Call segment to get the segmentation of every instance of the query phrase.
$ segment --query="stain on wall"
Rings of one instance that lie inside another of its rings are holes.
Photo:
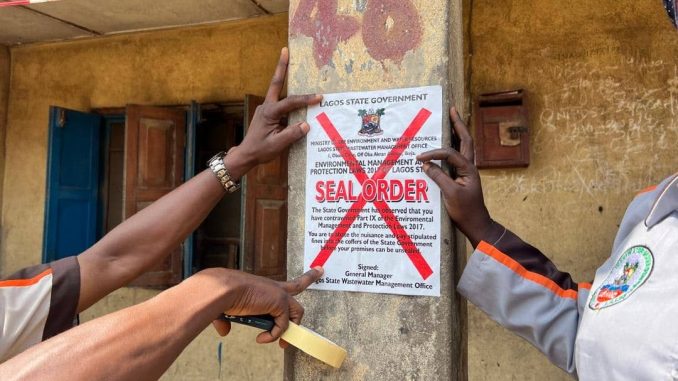
[[[570,272],[577,281],[591,281],[596,269],[609,255],[616,230],[627,205],[638,191],[678,171],[678,33],[667,20],[660,1],[639,2],[624,0],[554,2],[498,0],[473,1],[471,40],[471,90],[473,97],[485,92],[522,88],[527,89],[530,117],[531,163],[528,169],[486,170],[481,172],[488,207],[493,217],[545,252],[562,270]],[[529,345],[497,325],[474,307],[469,307],[469,380],[565,380],[570,379]]]
[[[368,2],[363,17],[362,39],[367,49],[368,54],[378,61],[389,59],[400,63],[406,53],[413,50],[420,44],[422,36],[422,28],[418,10],[410,0],[374,0]]]
[[[193,99],[201,102],[243,100],[245,94],[265,94],[281,48],[287,44],[287,14],[274,16],[202,27],[196,27],[69,42],[33,45],[12,48],[13,64],[9,99],[2,224],[3,232],[0,261],[3,274],[9,274],[17,269],[41,262],[47,152],[48,112],[50,104],[80,110],[104,107],[120,107],[130,103],[150,105],[187,104]],[[237,326],[235,334],[224,339],[224,379],[282,379],[282,353],[277,346],[260,346],[253,343],[254,332]],[[218,378],[216,350],[219,339],[210,327],[185,351],[165,376],[163,380],[205,380]],[[122,289],[109,296],[82,315],[84,321],[153,297],[157,292],[138,289]],[[251,358],[267,358],[254,367]]]
[[[347,41],[360,30],[363,42],[369,55],[376,60],[382,62],[388,59],[397,63],[402,61],[406,53],[412,51],[420,45],[423,31],[418,10],[410,0],[373,0],[365,2],[356,1],[353,14],[362,13],[362,17],[351,16],[341,13],[338,7],[338,0],[321,1],[317,0],[301,0],[293,14],[290,24],[290,30],[293,36],[302,35],[313,38],[313,51],[316,65],[320,68],[326,65],[333,66],[332,57],[336,50],[339,43]]]
[[[343,42],[347,40],[357,33],[359,26],[358,20],[352,16],[340,15],[337,12],[337,0],[302,0],[297,7],[290,22],[290,30],[293,35],[298,34],[304,35],[313,38],[313,48],[316,65],[319,67],[329,64],[336,49],[339,42]]]

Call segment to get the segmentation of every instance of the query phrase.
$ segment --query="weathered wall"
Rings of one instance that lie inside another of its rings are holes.
[[[3,273],[8,274],[19,268],[40,262],[43,230],[48,120],[48,107],[54,105],[81,110],[94,108],[123,106],[128,103],[147,104],[185,104],[194,99],[202,102],[244,99],[245,93],[264,95],[281,49],[287,42],[287,14],[203,27],[125,35],[99,39],[13,48],[12,82],[9,103],[2,225],[3,231],[0,262]],[[275,346],[254,346],[252,332],[242,328],[225,340],[225,354],[224,379],[248,380],[281,377],[282,352]],[[217,379],[218,374],[216,351],[218,339],[209,328],[182,356],[167,374],[166,379],[189,380]],[[122,289],[83,314],[85,320],[147,299],[156,293],[144,290]],[[267,359],[253,366],[252,357]]]
[[[458,103],[463,104],[463,83],[461,1],[431,0],[330,0],[326,1],[292,0],[290,4],[290,41],[291,57],[289,93],[326,93],[437,85],[442,85],[445,105],[449,104],[451,94],[456,95]],[[454,292],[453,280],[458,270],[457,256],[453,255],[455,242],[448,219],[443,219],[441,250],[441,298],[310,290],[299,296],[307,309],[306,324],[347,349],[349,355],[341,369],[336,370],[292,349],[286,350],[285,375],[287,380],[428,380],[464,379],[465,371],[462,331],[465,327],[458,296]],[[291,277],[303,272],[306,145],[300,142],[290,152],[288,242],[288,270]],[[443,123],[443,142],[450,142],[449,128],[445,117]]]
[[[598,267],[609,254],[615,233],[626,206],[638,190],[655,183],[678,170],[678,33],[671,26],[659,1],[610,0],[557,2],[533,0],[482,0],[473,2],[471,42],[472,50],[472,94],[522,87],[528,91],[531,135],[531,163],[528,169],[481,171],[488,208],[495,218],[544,251],[561,269],[571,272],[577,281],[590,281]],[[525,342],[499,327],[474,308],[469,308],[469,372],[471,380],[568,380],[567,376],[549,363]]]
[[[5,145],[6,126],[7,116],[7,108],[9,92],[10,72],[10,64],[11,60],[9,48],[0,45],[0,185],[4,177]],[[2,204],[2,186],[0,186],[0,207]],[[2,273],[3,267],[0,261],[0,273]],[[0,224],[0,238],[2,235],[2,228]],[[3,241],[1,237],[0,242]]]

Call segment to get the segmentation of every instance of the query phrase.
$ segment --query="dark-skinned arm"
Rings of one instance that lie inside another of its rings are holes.
[[[450,108],[450,117],[456,134],[460,142],[459,152],[452,148],[442,148],[426,152],[417,156],[417,160],[423,162],[424,171],[432,180],[438,184],[443,195],[444,205],[449,216],[459,229],[469,240],[474,248],[481,241],[493,242],[499,238],[503,230],[501,226],[492,220],[485,204],[481,184],[480,176],[474,162],[474,150],[473,141],[464,123],[454,107]],[[455,176],[451,177],[439,166],[431,161],[440,160],[451,168]]]
[[[157,380],[169,367],[189,343],[217,317],[224,312],[231,315],[251,315],[270,314],[275,320],[275,327],[270,331],[260,333],[257,338],[258,343],[269,343],[278,339],[292,321],[299,324],[303,316],[303,307],[292,297],[304,290],[322,275],[322,269],[313,269],[291,282],[278,282],[237,271],[219,268],[201,271],[178,285],[145,302],[88,322],[39,344],[0,365],[0,377],[3,381],[24,380],[49,380],[53,381],[88,380]],[[229,333],[227,329],[220,334]]]
[[[424,171],[441,189],[446,210],[451,219],[476,249],[484,242],[483,248],[488,249],[492,247],[516,262],[527,270],[544,276],[562,288],[577,290],[578,284],[572,280],[568,273],[560,272],[556,267],[544,254],[492,219],[485,205],[479,172],[474,162],[474,144],[467,127],[454,107],[449,110],[454,130],[460,142],[459,150],[448,148],[437,149],[420,154],[417,159],[423,162]],[[451,176],[431,160],[440,160],[449,167],[453,176]]]
[[[176,248],[191,232],[195,230],[224,195],[225,191],[210,170],[206,170],[116,227],[98,242],[79,256],[81,287],[77,312],[83,311],[109,293],[127,284],[159,263]],[[224,160],[225,165],[235,179],[240,178],[256,165],[272,160],[293,143],[305,136],[309,129],[308,123],[303,122],[290,126],[281,125],[281,121],[290,112],[319,102],[321,97],[317,95],[290,96],[280,100],[285,79],[288,61],[288,51],[285,47],[281,53],[280,59],[263,104],[257,108],[244,140],[239,146],[232,148]]]
[[[545,354],[553,363],[569,373],[575,375],[574,346],[581,309],[585,306],[590,285],[575,283],[569,274],[559,271],[549,258],[492,219],[485,205],[479,173],[474,163],[474,149],[473,142],[466,126],[453,107],[450,113],[455,132],[461,142],[459,151],[449,148],[434,150],[419,155],[418,160],[424,162],[424,171],[440,186],[448,215],[461,231],[469,239],[475,250],[469,259],[457,287],[458,292],[500,324],[527,340]],[[431,160],[440,160],[451,169],[452,177]]]

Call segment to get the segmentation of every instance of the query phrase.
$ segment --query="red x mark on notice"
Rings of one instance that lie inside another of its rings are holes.
[[[389,206],[386,202],[375,199],[372,203],[380,213],[384,221],[391,231],[424,280],[428,278],[433,272],[429,265],[424,258]],[[422,108],[381,164],[371,179],[376,180],[383,179],[387,174],[431,115],[429,110]],[[358,200],[354,202],[321,249],[319,253],[311,264],[311,267],[323,266],[334,251],[362,210],[367,202],[361,195]],[[332,123],[325,113],[321,113],[316,118],[331,140],[361,185],[370,179]]]

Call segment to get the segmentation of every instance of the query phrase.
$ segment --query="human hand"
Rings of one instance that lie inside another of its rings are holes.
[[[322,99],[321,95],[312,94],[302,95],[292,95],[280,100],[279,98],[284,85],[289,59],[289,53],[287,48],[283,48],[280,57],[276,70],[272,78],[264,103],[256,108],[255,113],[242,142],[239,146],[233,148],[225,158],[227,167],[234,178],[239,178],[256,165],[265,163],[279,156],[285,149],[308,133],[310,126],[304,121],[290,126],[286,126],[282,124],[288,113],[304,107],[318,103]]]
[[[278,282],[265,278],[237,271],[229,270],[228,281],[232,286],[230,307],[224,312],[229,315],[237,316],[260,315],[271,315],[274,319],[275,324],[271,331],[261,332],[255,340],[259,343],[269,343],[277,340],[287,328],[291,320],[299,325],[304,313],[304,308],[292,297],[300,293],[322,276],[323,268],[318,267],[308,271],[296,279],[286,282]],[[230,322],[216,319],[213,324],[218,333],[222,336],[226,336],[230,331]],[[286,343],[280,342],[283,348]]]
[[[467,128],[454,107],[450,111],[450,116],[456,134],[460,140],[460,147],[459,151],[452,148],[444,148],[428,151],[417,156],[417,160],[421,161],[425,172],[440,188],[442,192],[446,209],[448,214],[452,220],[469,240],[474,248],[482,240],[492,242],[499,238],[501,227],[492,220],[486,207],[484,201],[479,173],[474,163],[474,145]],[[441,160],[449,165],[453,176],[449,175],[431,160]]]

